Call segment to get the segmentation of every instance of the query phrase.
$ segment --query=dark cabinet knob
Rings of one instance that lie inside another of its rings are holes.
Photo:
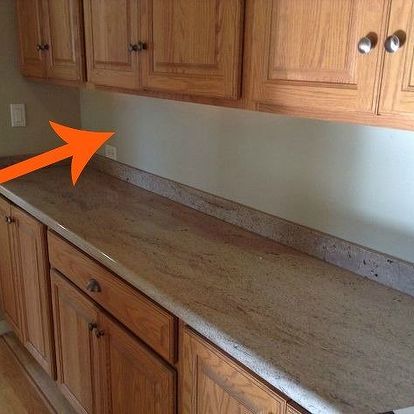
[[[49,50],[49,46],[46,42],[46,44],[37,44],[36,48],[38,52],[39,51],[47,51]]]
[[[86,287],[86,289],[90,292],[94,293],[98,293],[101,292],[101,288],[99,283],[94,279],[90,279]]]
[[[128,49],[130,53],[135,52],[139,52],[146,49],[147,47],[145,43],[141,41],[137,42],[139,43],[134,44],[130,43],[128,47]]]

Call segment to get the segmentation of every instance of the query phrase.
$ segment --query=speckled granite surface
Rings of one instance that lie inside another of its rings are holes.
[[[40,171],[0,187],[0,192],[175,314],[266,380],[313,413],[374,413],[414,405],[414,299],[406,295],[206,215],[91,169],[86,171],[75,188],[71,186],[69,168],[65,166]]]
[[[161,195],[202,212],[263,236],[355,273],[414,296],[414,264],[370,249],[319,231],[312,229],[225,199],[152,174],[101,156],[97,155],[90,161],[94,168],[120,179]]]

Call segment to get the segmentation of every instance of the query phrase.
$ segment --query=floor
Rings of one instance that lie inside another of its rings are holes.
[[[0,336],[0,414],[49,414],[54,411],[41,395],[27,375],[7,344],[4,338]]]
[[[73,409],[61,393],[56,384],[40,366],[22,345],[14,334],[9,332],[0,337],[0,414],[48,414],[52,413],[67,414],[75,414]]]

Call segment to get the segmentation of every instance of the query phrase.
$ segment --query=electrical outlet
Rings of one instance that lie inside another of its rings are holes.
[[[11,126],[14,127],[24,127],[26,126],[26,122],[25,105],[23,104],[10,104],[11,120]]]
[[[105,145],[105,156],[108,158],[115,160],[117,159],[117,149],[115,146],[109,145]]]

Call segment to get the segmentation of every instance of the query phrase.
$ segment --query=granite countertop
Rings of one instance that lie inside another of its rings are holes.
[[[0,186],[1,193],[162,305],[288,396],[313,413],[376,413],[414,405],[414,299],[406,295],[241,229],[89,168],[83,175],[75,188],[71,186],[69,166],[59,166],[46,169]]]

